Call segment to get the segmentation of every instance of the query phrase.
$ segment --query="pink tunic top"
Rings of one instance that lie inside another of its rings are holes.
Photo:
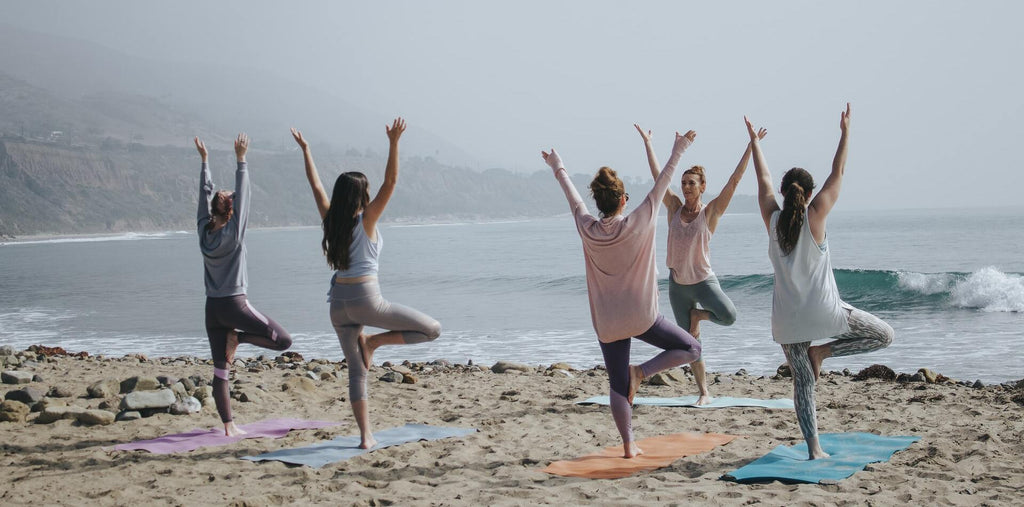
[[[641,204],[629,214],[599,219],[590,214],[563,167],[555,170],[555,175],[567,197],[583,244],[588,292],[593,325],[600,341],[608,343],[640,335],[653,325],[658,315],[658,286],[656,277],[655,238],[657,211],[666,192],[681,154],[692,143],[687,139],[679,143],[681,148],[674,151],[652,189]]]
[[[714,274],[710,265],[710,251],[709,244],[712,234],[707,223],[706,214],[707,206],[702,207],[698,214],[690,223],[682,222],[682,205],[669,218],[667,264],[670,269],[672,280],[678,284],[685,285],[692,285],[702,282]]]

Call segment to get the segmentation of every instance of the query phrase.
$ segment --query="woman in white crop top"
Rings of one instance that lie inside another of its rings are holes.
[[[390,145],[384,180],[374,199],[370,201],[367,180],[362,172],[343,172],[336,180],[330,200],[321,183],[308,144],[299,131],[292,129],[292,135],[303,150],[306,174],[323,224],[322,248],[330,266],[336,270],[331,280],[330,303],[330,316],[348,365],[350,402],[361,436],[360,448],[369,449],[376,445],[369,423],[366,377],[375,350],[382,345],[413,344],[431,341],[440,336],[441,326],[436,320],[417,310],[389,302],[382,298],[377,276],[378,258],[382,244],[382,238],[376,226],[396,187],[398,176],[398,144],[407,124],[399,117],[386,130]],[[369,336],[362,333],[364,325],[388,330]]]
[[[710,265],[710,239],[716,229],[719,220],[726,210],[745,171],[750,157],[751,149],[749,143],[738,165],[719,195],[704,205],[701,199],[706,187],[704,167],[694,166],[684,172],[681,181],[682,199],[669,189],[663,198],[668,214],[668,235],[667,264],[670,269],[669,296],[675,320],[680,327],[688,330],[696,339],[700,340],[700,321],[707,320],[726,327],[732,325],[736,318],[736,309],[730,298],[722,291],[721,286]],[[699,391],[697,405],[705,405],[711,401],[707,384],[705,361],[700,358],[690,365]],[[639,125],[633,124],[643,138],[651,173],[656,180],[660,174],[657,159],[651,143],[651,131],[644,131]],[[762,128],[758,138],[763,139],[767,132]]]
[[[826,235],[826,218],[838,198],[845,167],[850,116],[850,107],[848,103],[841,115],[841,136],[830,174],[816,196],[811,200],[815,182],[808,172],[799,168],[790,169],[783,177],[780,191],[785,198],[781,210],[774,195],[771,176],[758,143],[758,137],[751,122],[745,118],[753,154],[758,183],[758,199],[760,211],[769,235],[769,256],[774,268],[774,286],[771,323],[773,337],[782,347],[791,369],[794,383],[794,402],[800,427],[807,444],[810,460],[830,456],[820,445],[817,429],[814,388],[823,360],[829,357],[866,353],[886,347],[891,343],[894,333],[890,326],[875,316],[846,304],[840,298],[832,270]],[[811,340],[832,339],[827,343],[811,347]]]

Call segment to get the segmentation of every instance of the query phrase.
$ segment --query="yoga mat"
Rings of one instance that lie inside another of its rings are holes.
[[[550,474],[597,479],[614,479],[626,477],[640,472],[652,470],[669,465],[680,458],[705,452],[731,441],[739,436],[711,433],[680,433],[641,439],[636,443],[645,453],[630,459],[622,457],[623,447],[619,445],[605,448],[601,452],[566,461],[555,461],[542,470]]]
[[[824,480],[837,481],[849,477],[870,463],[886,461],[896,452],[904,449],[921,438],[916,436],[881,436],[868,433],[819,434],[819,441],[822,448],[831,457],[809,461],[806,442],[791,447],[779,446],[764,456],[739,469],[724,475],[723,478],[742,482],[755,482],[775,480],[797,482],[818,483]]]
[[[671,407],[688,407],[705,409],[712,408],[743,407],[759,407],[771,409],[794,409],[793,401],[787,398],[777,399],[766,399],[720,397],[712,398],[711,403],[704,405],[696,405],[699,396],[684,396],[673,398],[643,397],[634,397],[634,405],[666,406]],[[577,402],[577,404],[589,404],[610,405],[609,395],[592,397],[582,401]]]
[[[474,428],[439,427],[421,424],[408,424],[404,426],[373,433],[378,443],[373,449],[368,450],[357,448],[361,441],[360,436],[340,436],[328,441],[297,448],[284,449],[254,456],[246,456],[241,458],[253,461],[265,461],[274,460],[282,462],[319,468],[330,463],[344,460],[383,448],[423,440],[435,440],[452,437],[460,437],[476,432]]]
[[[155,439],[138,441],[114,446],[113,450],[144,450],[157,454],[166,454],[190,451],[203,447],[227,445],[248,438],[280,438],[286,435],[291,430],[323,428],[340,424],[336,422],[315,421],[287,418],[280,418],[261,421],[238,426],[248,434],[231,437],[225,436],[223,428],[213,429],[196,429],[189,432],[163,436]]]

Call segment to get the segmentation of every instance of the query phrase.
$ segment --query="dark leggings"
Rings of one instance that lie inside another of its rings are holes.
[[[701,345],[689,333],[659,314],[651,328],[635,338],[664,350],[640,366],[645,378],[664,370],[690,363],[700,357]],[[610,383],[610,404],[613,417],[624,443],[633,441],[631,422],[632,411],[628,399],[630,375],[629,368],[631,339],[628,338],[608,343],[600,342],[602,352]]]
[[[239,343],[246,343],[277,351],[284,351],[292,345],[292,338],[279,324],[257,311],[247,300],[245,294],[226,297],[208,297],[206,301],[205,314],[205,323],[214,363],[213,396],[222,422],[226,423],[232,421],[229,393],[228,376],[229,366],[226,355],[227,335],[230,330],[237,330]]]

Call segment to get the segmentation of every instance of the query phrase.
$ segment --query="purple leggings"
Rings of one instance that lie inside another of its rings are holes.
[[[645,378],[664,370],[693,362],[701,356],[701,345],[692,335],[659,314],[651,328],[635,338],[662,349],[661,353],[640,365]],[[610,390],[610,404],[613,417],[624,443],[633,441],[631,422],[632,410],[628,400],[628,394],[630,377],[629,366],[631,338],[628,338],[608,343],[600,342],[606,368],[609,376]]]
[[[213,382],[213,396],[222,422],[226,423],[232,421],[228,381],[229,366],[226,356],[227,333],[232,330],[237,330],[239,343],[248,343],[260,347],[277,351],[284,351],[292,345],[292,338],[279,324],[259,312],[248,302],[245,294],[226,297],[207,297],[205,311],[205,320],[215,371]]]

